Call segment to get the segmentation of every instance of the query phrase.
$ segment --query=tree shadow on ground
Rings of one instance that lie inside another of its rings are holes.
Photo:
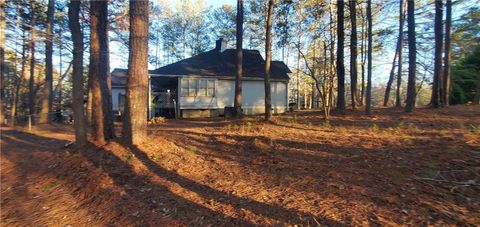
[[[104,148],[89,144],[86,149],[78,150],[73,150],[69,152],[77,152],[89,162],[108,175],[116,185],[126,193],[110,192],[111,196],[119,198],[115,202],[115,206],[109,207],[110,211],[121,215],[119,221],[143,226],[161,223],[173,223],[191,225],[222,225],[249,226],[268,223],[253,223],[240,217],[228,216],[220,211],[216,211],[173,192],[166,186],[152,181],[150,175],[137,173],[128,161],[123,160]],[[247,210],[257,215],[275,220],[279,223],[308,223],[313,224],[318,223],[329,225],[341,226],[342,224],[326,218],[316,217],[310,214],[291,209],[284,208],[233,195],[229,193],[220,191],[182,176],[173,171],[166,169],[152,161],[144,152],[135,147],[128,148],[152,173],[165,180],[178,185],[208,200],[226,204],[234,208],[239,214],[241,210]],[[64,145],[67,141],[54,139],[20,131],[4,131],[8,137],[4,142],[10,144],[24,143],[23,146],[34,146],[34,142],[41,144],[54,143]],[[80,196],[89,201],[88,195],[95,196],[95,192],[86,188],[87,192],[76,191],[71,194]],[[44,165],[48,163],[39,163],[39,169],[46,170],[41,174],[52,174],[55,178],[57,173],[50,173]],[[66,185],[77,185],[76,178],[64,178]],[[53,148],[51,151],[46,150],[42,152],[59,152]],[[134,205],[123,200],[135,201]],[[115,224],[115,220],[109,220],[108,223]],[[148,192],[140,191],[145,188],[149,188]],[[83,170],[86,175],[90,170]],[[89,203],[82,202],[83,206]],[[96,212],[93,207],[92,213]]]

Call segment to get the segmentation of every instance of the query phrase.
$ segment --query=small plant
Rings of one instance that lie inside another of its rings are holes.
[[[323,125],[328,128],[331,127],[330,120],[325,120],[325,123],[324,121]]]
[[[123,157],[128,161],[134,160],[132,159],[136,156],[134,154],[130,153],[126,154],[124,154]]]
[[[371,129],[373,131],[378,131],[379,130],[379,126],[375,123],[373,123]]]
[[[150,156],[150,159],[154,161],[158,160],[159,157],[158,156],[156,153],[152,153]]]
[[[189,146],[185,149],[190,153],[196,155],[197,149],[197,147],[192,145],[193,146]]]
[[[249,132],[252,130],[252,126],[253,126],[252,122],[246,122],[246,131]]]

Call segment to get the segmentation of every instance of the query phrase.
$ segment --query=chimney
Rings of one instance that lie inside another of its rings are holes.
[[[220,37],[217,41],[216,39],[216,45],[215,49],[221,52],[225,51],[227,46],[227,43],[225,39],[221,38]]]

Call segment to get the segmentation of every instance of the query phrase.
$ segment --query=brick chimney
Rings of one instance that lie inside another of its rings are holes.
[[[220,37],[217,41],[216,39],[216,45],[215,49],[221,52],[225,51],[227,47],[227,43],[225,39],[221,38]]]

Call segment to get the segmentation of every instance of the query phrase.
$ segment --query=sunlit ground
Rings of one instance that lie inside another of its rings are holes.
[[[401,110],[387,109],[377,110],[373,116],[364,116],[361,112],[342,115],[335,114],[329,122],[321,120],[321,114],[314,111],[297,112],[276,116],[271,124],[265,124],[260,117],[247,117],[242,120],[227,120],[220,118],[185,120],[169,120],[165,123],[151,126],[149,141],[136,148],[126,148],[117,141],[102,147],[91,145],[82,150],[63,146],[73,139],[71,125],[38,126],[31,132],[8,128],[2,130],[1,187],[2,225],[185,225],[310,225],[429,224],[480,225],[480,106],[462,106],[438,110],[423,109],[414,114],[405,114]]]

